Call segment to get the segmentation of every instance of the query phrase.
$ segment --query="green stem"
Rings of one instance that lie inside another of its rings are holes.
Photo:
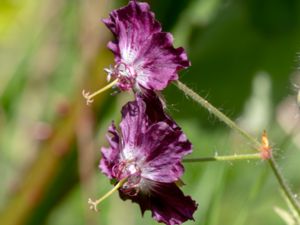
[[[219,119],[231,128],[237,132],[251,143],[252,143],[257,150],[260,151],[261,144],[253,137],[241,128],[234,122],[222,112],[212,105],[205,99],[181,82],[177,81],[175,85],[188,96],[190,97],[196,102],[213,114]],[[278,165],[273,156],[270,156],[272,157],[268,160],[271,168],[281,188],[293,207],[300,217],[300,206],[298,202],[294,196],[289,186],[283,177]]]
[[[275,160],[274,157],[271,157],[268,161],[277,180],[280,185],[282,190],[286,197],[290,202],[294,209],[298,214],[299,218],[300,216],[300,207],[299,203],[294,196],[294,195],[289,186],[285,180],[284,177],[279,168],[278,165]]]
[[[237,154],[225,156],[216,156],[210,157],[192,158],[184,159],[183,162],[186,163],[202,162],[217,161],[229,161],[246,160],[256,160],[261,159],[261,157],[260,153],[255,153],[253,154]]]
[[[234,130],[235,130],[240,134],[253,143],[255,148],[259,148],[261,144],[247,133],[247,132],[242,129],[233,121],[223,113],[211,104],[205,99],[191,89],[181,82],[179,81],[178,80],[175,84],[176,86],[188,96],[192,98],[195,102],[199,103],[202,107],[206,108],[209,112],[213,114],[221,121]]]

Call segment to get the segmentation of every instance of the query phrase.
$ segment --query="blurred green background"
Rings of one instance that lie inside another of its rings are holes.
[[[125,5],[128,1],[110,0],[62,0],[58,1],[14,0],[1,0],[0,5],[0,206],[0,225],[37,225],[41,224],[54,225],[108,224],[121,225],[156,224],[148,211],[142,219],[138,206],[128,201],[123,203],[116,194],[103,202],[99,214],[88,210],[87,199],[99,197],[111,188],[108,180],[97,168],[100,157],[100,147],[107,144],[104,135],[111,120],[120,121],[120,108],[133,96],[127,92],[111,97],[108,92],[97,98],[91,106],[86,106],[81,90],[95,90],[106,83],[103,68],[113,64],[113,57],[105,45],[113,37],[99,19],[107,17],[110,10]],[[181,73],[181,80],[210,101],[228,115],[236,120],[241,126],[259,139],[263,129],[266,129],[283,172],[295,193],[300,193],[299,163],[300,157],[300,114],[295,97],[300,85],[298,54],[300,47],[300,0],[295,0],[151,0],[151,7],[165,30],[173,33],[176,46],[185,46],[193,66]],[[183,188],[185,194],[191,195],[199,204],[194,220],[186,223],[203,225],[289,224],[282,219],[282,209],[288,211],[288,207],[268,166],[262,161],[217,163],[213,162],[188,164],[183,179],[186,184]],[[168,104],[168,111],[182,127],[194,145],[193,157],[254,152],[250,145],[185,96],[172,84],[164,93]]]

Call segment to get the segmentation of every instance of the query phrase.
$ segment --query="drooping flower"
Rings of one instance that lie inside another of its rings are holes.
[[[188,196],[184,195],[175,182],[179,180],[184,171],[181,161],[183,157],[192,152],[192,146],[178,125],[168,116],[164,113],[162,104],[156,95],[142,95],[136,94],[136,101],[130,102],[125,105],[122,110],[122,120],[120,124],[120,134],[113,123],[110,127],[108,139],[110,146],[107,148],[102,148],[102,158],[100,162],[100,168],[103,173],[110,178],[118,182],[117,186],[120,196],[124,200],[129,199],[139,204],[143,214],[147,210],[151,210],[153,218],[158,221],[169,225],[180,224],[189,219],[193,219],[193,214],[198,205]],[[89,201],[95,206],[95,202]]]
[[[173,48],[173,36],[169,33],[163,32],[160,23],[155,18],[154,13],[150,11],[150,7],[147,3],[131,0],[128,5],[119,9],[112,11],[109,18],[102,20],[115,36],[115,41],[108,42],[108,48],[115,54],[115,66],[105,70],[108,74],[108,81],[112,78],[115,80],[107,86],[109,88],[115,85],[122,91],[133,89],[136,91],[142,91],[145,89],[157,91],[163,90],[170,82],[178,79],[178,71],[191,65],[183,48]],[[84,93],[87,100],[91,101],[95,94]]]

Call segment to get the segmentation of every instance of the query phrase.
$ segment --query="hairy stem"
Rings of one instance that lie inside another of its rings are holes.
[[[290,202],[294,209],[298,214],[299,217],[300,215],[300,207],[299,203],[294,196],[294,195],[289,186],[285,180],[273,156],[268,160],[269,161],[269,165],[270,165],[274,174],[280,185],[282,190],[286,197]]]
[[[184,92],[185,94],[191,98],[196,102],[213,114],[221,121],[237,132],[247,140],[259,151],[261,151],[261,144],[253,137],[247,132],[241,128],[239,126],[223,113],[198,94],[181,82],[179,81],[178,81],[174,83],[177,87],[177,88]],[[283,192],[286,196],[295,210],[298,214],[300,217],[300,206],[298,202],[294,196],[289,186],[285,180],[280,170],[278,165],[273,156],[271,156],[268,160],[271,168]]]
[[[205,108],[211,113],[215,115],[219,120],[223,122],[231,128],[235,130],[241,135],[251,142],[254,146],[256,148],[260,148],[260,143],[252,137],[252,136],[242,129],[233,121],[223,113],[211,104],[205,99],[191,89],[181,82],[177,81],[175,84],[176,86],[188,96]]]
[[[217,161],[229,161],[246,160],[256,160],[261,159],[261,157],[260,153],[255,153],[253,154],[238,154],[223,156],[216,156],[218,155],[211,157],[191,158],[184,159],[183,162],[186,163],[202,162]]]

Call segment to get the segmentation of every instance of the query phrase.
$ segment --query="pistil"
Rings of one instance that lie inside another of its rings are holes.
[[[117,84],[118,80],[119,79],[117,79],[113,81],[104,87],[95,92],[91,94],[90,93],[85,91],[84,89],[82,92],[83,97],[86,99],[87,106],[88,105],[94,101],[93,97],[94,98],[97,95],[111,88]]]
[[[88,199],[88,204],[90,205],[90,209],[96,211],[96,212],[98,211],[97,206],[100,203],[111,195],[121,187],[122,187],[125,182],[127,181],[127,177],[119,181],[120,182],[116,184],[115,187],[108,192],[103,196],[97,200],[95,201],[91,200],[91,198]]]

